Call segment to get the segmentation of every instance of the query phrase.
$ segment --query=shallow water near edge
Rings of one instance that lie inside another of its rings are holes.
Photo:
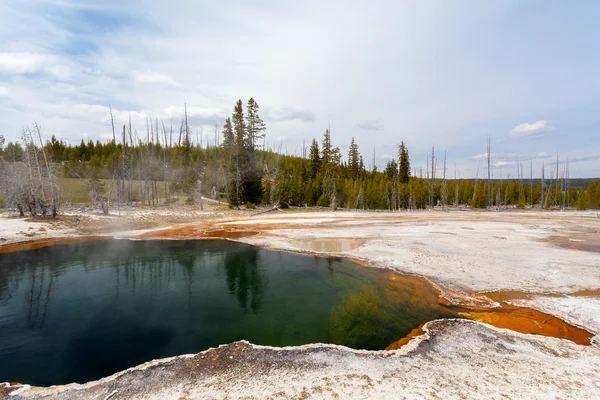
[[[202,241],[148,241],[104,240],[62,244],[28,251],[0,254],[0,381],[17,381],[41,386],[94,380],[153,359],[201,351],[211,347],[244,339],[256,344],[282,346],[316,343],[335,343],[359,349],[383,349],[422,324],[433,319],[456,316],[456,312],[439,305],[437,292],[421,280],[378,269],[366,268],[346,259],[322,258],[266,250],[243,244],[220,240]]]

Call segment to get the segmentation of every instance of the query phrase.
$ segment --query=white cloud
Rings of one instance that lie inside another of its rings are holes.
[[[514,164],[514,162],[508,161],[499,160],[494,163],[494,166],[499,167],[506,166]]]
[[[9,93],[9,92],[8,88],[4,86],[0,86],[0,97],[8,97]]]
[[[187,105],[187,111],[188,117],[192,116],[207,117],[218,116],[221,118],[225,119],[227,114],[226,110],[221,109],[212,107],[200,107]],[[184,115],[185,109],[184,105],[180,106],[171,105],[171,106],[165,108],[163,112],[170,117],[176,116],[179,117]]]
[[[487,152],[485,153],[473,156],[472,159],[477,160],[482,159],[486,159],[488,157],[488,153]],[[491,156],[493,156],[493,153],[490,153]]]
[[[540,152],[536,154],[536,158],[540,159],[543,158],[548,158],[551,156],[548,153],[544,152]]]
[[[531,124],[527,123],[520,124],[515,127],[510,131],[510,135],[514,137],[540,137],[542,133],[553,129],[547,125],[547,120],[540,120]]]
[[[426,7],[414,7],[408,2],[383,0],[377,8],[357,1],[349,5],[340,0],[326,3],[310,0],[300,6],[290,2],[262,2],[247,5],[187,0],[178,8],[166,2],[133,0],[114,4],[95,0],[84,2],[39,0],[0,2],[0,83],[9,89],[10,101],[1,96],[0,117],[6,139],[17,140],[21,126],[36,121],[44,125],[44,132],[77,143],[84,131],[93,139],[112,137],[108,104],[112,104],[117,126],[126,123],[131,109],[133,128],[145,133],[145,118],[159,118],[178,129],[186,99],[192,129],[216,123],[222,125],[238,98],[245,100],[252,96],[259,102],[261,115],[267,124],[268,143],[285,134],[288,149],[298,148],[312,137],[320,137],[331,121],[334,145],[348,144],[353,135],[365,159],[372,162],[371,151],[375,146],[379,163],[387,162],[381,155],[395,154],[397,141],[404,140],[410,148],[413,167],[423,166],[432,144],[455,157],[463,176],[475,177],[478,163],[484,164],[485,157],[471,159],[483,149],[486,135],[510,130],[505,121],[530,122],[520,125],[495,143],[494,158],[513,161],[507,151],[515,151],[514,137],[536,137],[549,128],[545,121],[521,119],[523,115],[539,115],[540,110],[553,110],[551,120],[571,121],[570,137],[556,135],[541,148],[536,140],[517,143],[525,159],[542,148],[572,151],[571,160],[578,157],[598,126],[588,107],[596,94],[591,84],[596,72],[585,51],[576,51],[571,64],[560,63],[560,49],[535,59],[512,56],[529,52],[530,42],[510,40],[506,46],[495,35],[487,48],[477,49],[464,42],[464,34],[474,38],[495,31],[508,31],[498,17],[503,11],[529,12],[517,2],[466,2],[448,8],[444,2],[434,2]],[[541,42],[555,43],[551,36],[559,32],[568,44],[576,39],[568,26],[547,22],[538,33]],[[86,10],[101,10],[103,19],[88,18]],[[540,171],[542,160],[532,157],[535,170]],[[511,59],[513,68],[504,68],[503,60]],[[588,164],[580,163],[582,176]],[[458,52],[438,51],[454,47]]]
[[[171,85],[177,87],[182,86],[170,76],[154,72],[149,71],[145,72],[135,70],[131,72],[134,82],[139,83],[164,84]]]
[[[316,118],[315,114],[310,110],[305,108],[295,107],[282,107],[276,108],[266,109],[266,117],[265,119],[278,122],[285,121],[291,121],[295,120],[303,122],[314,122]]]
[[[187,106],[187,107],[188,123],[193,126],[209,126],[222,125],[225,120],[230,113],[225,109],[210,107]],[[181,119],[185,114],[184,106],[178,106],[172,105],[157,113],[151,117],[158,118],[163,118],[170,119],[175,124],[179,124]]]
[[[0,75],[5,74],[10,76],[36,74],[45,74],[51,77],[59,79],[67,79],[72,77],[79,73],[90,73],[89,69],[72,60],[66,59],[50,54],[35,52],[5,52],[0,54]]]
[[[368,120],[361,122],[357,123],[358,128],[362,130],[369,131],[382,131],[383,127],[380,122],[378,118],[377,120]]]
[[[382,159],[393,159],[394,157],[392,155],[388,154],[383,154],[379,157]]]
[[[33,53],[25,52],[21,53],[9,52],[0,53],[0,71],[9,74],[27,74],[39,72],[47,67],[49,61],[48,56],[37,53]]]

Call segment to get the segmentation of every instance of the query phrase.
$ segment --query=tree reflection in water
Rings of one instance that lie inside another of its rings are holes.
[[[225,258],[225,265],[228,289],[231,294],[236,296],[239,304],[246,311],[249,303],[251,309],[254,313],[258,313],[262,305],[264,293],[267,288],[267,277],[259,268],[258,264],[259,258],[259,249],[251,247],[242,251],[228,252]]]
[[[195,352],[239,340],[265,345],[283,346],[325,342],[364,348],[383,348],[400,337],[405,325],[414,328],[410,312],[399,313],[395,301],[410,302],[414,299],[403,295],[410,282],[392,281],[386,272],[362,267],[348,260],[333,258],[328,259],[260,249],[249,245],[220,240],[200,241],[145,241],[107,240],[64,244],[27,251],[0,255],[0,379],[20,381],[38,385],[59,384],[98,378],[148,360]],[[426,303],[413,303],[414,308],[427,307]]]

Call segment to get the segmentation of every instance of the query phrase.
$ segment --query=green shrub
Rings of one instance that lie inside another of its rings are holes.
[[[318,200],[316,205],[320,207],[329,207],[330,205],[329,197],[325,194],[322,194]]]
[[[589,197],[588,193],[582,190],[580,190],[576,204],[576,209],[579,210],[585,210],[589,208],[590,204]]]

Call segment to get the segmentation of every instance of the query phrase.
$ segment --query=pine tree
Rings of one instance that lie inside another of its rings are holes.
[[[579,210],[584,210],[588,209],[590,205],[589,196],[583,189],[580,189],[577,200],[576,205],[576,209]]]
[[[331,162],[332,154],[332,149],[330,133],[329,129],[327,129],[324,134],[324,135],[321,148],[321,162],[323,166],[324,166]]]
[[[410,175],[410,165],[409,154],[404,142],[402,140],[399,150],[399,178],[401,183],[409,183]]]
[[[247,131],[244,116],[243,105],[241,100],[238,100],[234,108],[234,112],[232,117],[233,127],[234,134],[236,147],[239,149],[245,147]]]
[[[238,100],[234,108],[234,112],[232,116],[234,144],[232,151],[233,157],[231,168],[231,172],[232,178],[229,187],[229,196],[230,204],[234,206],[238,206],[244,202],[244,179],[243,175],[248,166],[246,148],[246,127],[244,119],[243,105],[241,100]]]
[[[230,197],[230,202],[232,199],[236,206],[245,202],[255,204],[259,202],[262,195],[262,171],[257,164],[255,150],[253,143],[253,139],[245,121],[243,106],[242,100],[238,100],[234,108],[232,119],[235,144],[235,163],[234,186],[235,195]],[[262,132],[264,125],[262,121],[256,120],[258,108],[253,106],[254,120],[254,134]],[[262,131],[255,131],[258,127]]]
[[[390,180],[395,179],[398,177],[398,165],[394,158],[388,162],[384,171],[384,172],[388,177]]]
[[[340,172],[341,154],[339,148],[335,147],[330,150],[327,163],[323,163],[324,175],[323,185],[325,194],[327,195],[330,201],[331,209],[336,210],[339,204],[338,191],[338,180]]]
[[[587,189],[586,193],[589,200],[589,207],[595,209],[600,208],[600,185],[594,180],[592,180],[588,186]]]
[[[321,160],[319,152],[319,147],[318,143],[315,138],[313,138],[309,153],[310,165],[310,173],[311,178],[315,178],[319,170],[321,164]]]
[[[355,180],[358,176],[360,171],[360,165],[361,161],[358,146],[355,142],[353,137],[352,137],[350,145],[348,152],[348,166],[351,178]]]
[[[221,170],[222,176],[221,178],[224,182],[226,189],[228,200],[233,204],[231,196],[235,192],[232,190],[232,179],[235,173],[235,138],[231,122],[231,118],[228,117],[225,122],[222,133],[223,135],[223,141],[221,145],[223,149],[221,156]]]
[[[233,170],[233,164],[235,157],[235,137],[233,132],[233,128],[231,122],[231,118],[228,117],[225,122],[222,133],[223,135],[222,149],[223,147],[222,159],[225,176],[225,181],[228,186],[230,180],[229,177]]]
[[[224,126],[223,127],[223,142],[222,144],[225,149],[231,149],[234,147],[235,143],[235,137],[233,131],[231,120],[232,119],[228,117],[225,122]]]
[[[253,149],[257,148],[257,143],[259,139],[264,139],[265,135],[264,132],[266,129],[266,125],[260,117],[258,113],[259,107],[255,100],[251,97],[247,103],[247,110],[246,121],[247,137],[248,145]]]
[[[325,132],[322,143],[321,151],[320,170],[323,174],[323,179],[322,183],[323,187],[323,193],[316,205],[323,205],[330,204],[333,209],[337,209],[338,203],[338,188],[337,181],[339,177],[341,157],[340,151],[338,147],[333,148],[331,142],[330,132],[328,128]]]

